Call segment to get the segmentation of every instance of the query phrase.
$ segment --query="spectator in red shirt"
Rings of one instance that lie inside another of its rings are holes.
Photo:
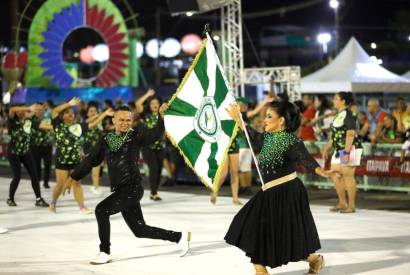
[[[300,133],[300,138],[304,141],[316,141],[316,140],[313,127],[313,121],[315,117],[316,111],[314,107],[314,99],[312,95],[304,95],[303,97],[303,101],[304,105],[306,108],[303,113],[302,115],[302,119]]]
[[[383,128],[383,124],[384,118],[386,114],[381,108],[378,99],[369,99],[368,103],[367,104],[367,120],[369,124],[370,128],[369,129],[369,139],[370,139],[372,143],[376,143],[377,139],[380,135]]]

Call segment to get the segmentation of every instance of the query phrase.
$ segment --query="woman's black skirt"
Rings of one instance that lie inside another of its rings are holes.
[[[265,191],[259,191],[235,216],[225,237],[226,242],[243,250],[250,259],[252,263],[267,266],[274,268],[291,262],[295,262],[306,259],[311,254],[321,248],[320,242],[316,227],[310,210],[308,196],[305,188],[302,182],[297,178],[288,182],[269,189]]]

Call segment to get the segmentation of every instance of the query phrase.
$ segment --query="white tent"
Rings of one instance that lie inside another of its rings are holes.
[[[333,61],[321,69],[301,79],[301,89],[302,93],[334,93],[340,91],[350,91],[354,93],[381,92],[410,92],[410,79],[404,78],[389,71],[372,61],[369,56],[353,36],[345,47]]]
[[[401,75],[401,76],[405,78],[410,79],[410,71],[406,72],[405,74]]]

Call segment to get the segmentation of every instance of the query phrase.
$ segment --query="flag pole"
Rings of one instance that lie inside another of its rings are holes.
[[[240,112],[240,118],[242,126],[242,128],[245,134],[248,144],[249,144],[253,159],[255,163],[256,168],[260,179],[261,180],[262,188],[264,188],[265,184],[261,173],[259,168],[258,161],[256,157],[250,141],[249,135],[245,126],[245,123],[242,117],[242,115]]]
[[[255,163],[260,180],[261,180],[262,188],[264,188],[265,184],[259,168],[258,162],[251,144],[249,136],[247,131],[241,113],[240,115],[240,119],[243,126],[243,129],[245,133],[246,138],[251,150],[252,156]],[[209,34],[211,32],[210,25],[209,23],[206,23],[204,27],[203,33],[203,37],[209,39],[213,46],[212,39]],[[226,80],[224,74],[223,76],[224,80],[226,84],[228,84]],[[230,93],[233,99],[234,98],[235,98],[231,90],[231,92]],[[217,62],[220,67],[222,67],[218,59]],[[229,85],[226,86],[229,87]]]

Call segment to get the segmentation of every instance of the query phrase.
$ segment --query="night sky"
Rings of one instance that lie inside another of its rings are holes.
[[[382,28],[388,28],[395,13],[401,10],[410,10],[410,0],[345,0],[340,10],[341,17],[342,37],[359,36],[367,36],[370,31],[375,40],[378,38],[383,39],[388,31]],[[286,13],[282,15],[275,15],[253,19],[245,19],[244,21],[251,34],[257,33],[260,28],[267,25],[288,24],[303,26],[314,31],[324,28],[332,28],[334,23],[334,14],[327,1],[321,3],[302,10]],[[195,31],[199,33],[198,28],[200,29],[204,21],[187,18],[181,19],[164,16],[163,20],[162,29],[164,34],[170,34],[179,35],[189,31]],[[168,10],[164,0],[153,0],[151,1],[132,1],[136,11],[140,13],[139,23],[147,29],[152,29],[155,23],[153,13],[155,10],[156,6],[161,6],[164,10]],[[303,3],[303,0],[242,0],[243,15],[255,12],[278,8],[297,3]],[[219,27],[219,20],[211,20],[207,20],[215,23]],[[213,13],[211,12],[206,14],[211,18]],[[177,22],[178,28],[174,27]]]
[[[404,10],[410,11],[410,0],[344,0],[340,10],[340,43],[342,47],[353,34],[361,43],[388,41],[399,44],[410,43],[407,38],[410,34],[410,29],[399,33],[391,27],[391,22],[397,12]],[[181,16],[171,17],[165,0],[129,0],[135,12],[139,14],[138,19],[138,24],[146,29],[147,34],[146,39],[155,37],[155,11],[159,6],[161,10],[161,36],[166,37],[174,36],[178,38],[189,32],[201,33],[204,23],[209,22],[214,29],[219,29],[218,12],[211,12],[195,17],[190,18]],[[324,0],[320,3],[305,9],[286,13],[251,19],[244,19],[244,23],[249,32],[254,43],[258,47],[257,40],[259,36],[259,32],[262,27],[273,25],[295,25],[304,27],[313,34],[325,30],[331,31],[334,25],[334,12],[329,6],[328,1]],[[254,13],[305,2],[304,0],[242,0],[242,8],[244,16]],[[11,46],[11,25],[14,14],[10,13],[11,2],[16,0],[1,0],[0,37],[1,45]],[[248,37],[244,34],[246,51],[250,45]],[[20,11],[24,6],[27,0],[21,0]],[[34,0],[35,6],[40,6],[41,0]],[[115,0],[114,3],[120,3],[122,0]],[[130,15],[125,13],[125,17]]]

